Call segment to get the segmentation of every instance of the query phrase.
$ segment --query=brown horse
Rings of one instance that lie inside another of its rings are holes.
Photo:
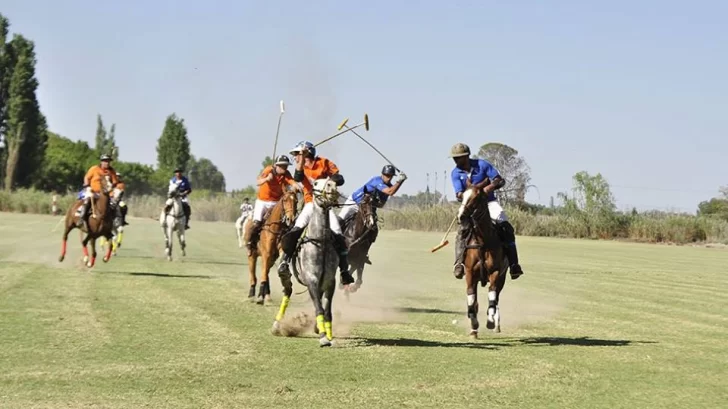
[[[377,216],[375,211],[377,203],[374,196],[366,192],[358,206],[358,210],[352,218],[348,220],[343,220],[344,234],[348,250],[348,260],[352,274],[355,270],[357,274],[356,282],[352,285],[348,286],[348,291],[355,292],[360,288],[363,282],[363,271],[367,261],[367,257],[370,247],[375,241],[378,234]]]
[[[91,214],[88,215],[88,223],[78,229],[86,235],[81,234],[81,243],[84,255],[84,262],[89,268],[94,266],[97,254],[96,249],[96,239],[102,237],[106,239],[107,249],[103,261],[108,262],[111,256],[112,248],[113,226],[114,213],[110,207],[110,189],[102,189],[102,192],[91,198],[90,210]],[[79,207],[83,206],[83,200],[78,200],[74,205],[70,207],[66,213],[61,253],[59,260],[60,263],[64,260],[66,253],[68,236],[71,230],[78,227],[77,224],[79,217],[76,213]],[[87,246],[90,241],[92,251],[90,259]]]
[[[262,258],[262,274],[259,293],[256,302],[262,305],[266,302],[271,302],[269,279],[269,272],[280,253],[280,236],[295,222],[298,197],[294,191],[288,190],[276,205],[272,208],[262,224],[259,239],[256,247],[248,255],[249,275],[250,281],[249,300],[253,300],[255,296],[255,289],[257,282],[256,269],[258,256]],[[246,231],[250,232],[252,228],[252,216],[246,222]],[[250,237],[246,237],[246,241],[250,241]]]
[[[509,265],[505,255],[502,242],[488,210],[487,196],[483,191],[482,186],[470,186],[463,194],[463,202],[458,216],[461,223],[466,223],[469,232],[465,242],[466,246],[464,263],[467,299],[467,313],[471,323],[470,336],[477,338],[479,326],[477,315],[479,305],[477,295],[478,282],[484,287],[488,282],[489,286],[488,293],[487,328],[500,333],[500,316],[498,304],[500,293],[504,287],[506,276],[506,271]]]

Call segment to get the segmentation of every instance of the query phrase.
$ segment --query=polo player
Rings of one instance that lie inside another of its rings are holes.
[[[96,197],[101,194],[105,183],[110,182],[112,187],[117,186],[118,180],[115,170],[110,165],[112,158],[106,154],[100,156],[100,163],[89,168],[83,180],[83,192],[82,196],[83,204],[80,209],[79,219],[77,222],[77,227],[82,228],[88,221],[88,210],[92,196]]]
[[[122,226],[129,225],[126,221],[126,216],[128,209],[123,199],[125,192],[125,184],[121,178],[122,174],[118,172],[116,174],[118,182],[114,188],[111,194],[112,202],[116,212],[116,216],[120,218],[122,222]]]
[[[296,220],[294,227],[283,237],[282,244],[284,256],[279,266],[279,274],[289,274],[289,264],[292,259],[298,241],[309,222],[314,210],[313,182],[318,179],[330,178],[338,186],[344,185],[344,179],[336,165],[330,160],[318,155],[315,147],[311,141],[300,141],[289,153],[295,156],[297,164],[293,179],[302,183],[304,192],[304,205]],[[333,244],[339,255],[339,266],[342,285],[354,284],[354,280],[349,271],[348,258],[348,251],[343,233],[337,217],[333,210],[329,208],[329,226],[334,236]]]
[[[263,223],[264,215],[280,201],[283,196],[283,185],[289,185],[298,191],[298,185],[288,170],[290,165],[290,161],[288,157],[284,155],[280,155],[274,164],[266,167],[260,174],[257,180],[258,190],[258,195],[253,208],[253,223],[251,228],[247,232],[246,242],[250,253],[256,248]]]
[[[253,213],[253,206],[249,203],[249,199],[247,197],[243,199],[243,202],[240,207],[241,215],[241,220],[245,220],[247,217]]]
[[[180,166],[174,169],[175,176],[171,178],[169,183],[172,184],[178,183],[181,196],[182,205],[185,216],[186,222],[185,230],[190,229],[189,225],[191,213],[188,196],[192,192],[191,185],[187,177],[182,174],[183,170]],[[168,199],[165,205],[165,214],[167,214],[173,205],[173,199]]]
[[[346,200],[339,214],[339,218],[344,222],[355,215],[359,210],[359,205],[367,192],[373,196],[376,208],[383,208],[389,197],[394,195],[398,191],[402,184],[407,178],[406,174],[400,173],[396,182],[392,183],[392,179],[396,174],[396,169],[391,165],[385,165],[381,171],[381,175],[372,177],[367,183],[352,193]],[[378,229],[374,229],[372,236],[372,243],[375,241],[378,234]],[[368,254],[365,262],[371,265]]]
[[[491,182],[483,190],[486,195],[489,214],[496,226],[498,232],[505,245],[506,254],[511,265],[510,267],[511,279],[516,279],[522,275],[523,271],[518,261],[518,255],[516,246],[514,229],[510,223],[502,207],[497,200],[493,192],[505,185],[505,181],[492,164],[485,159],[470,158],[470,149],[468,145],[462,143],[458,143],[452,146],[450,155],[456,164],[451,173],[452,184],[458,201],[462,202],[464,192],[467,188],[468,180],[471,185],[478,184],[488,178]],[[459,228],[456,240],[456,259],[453,273],[458,280],[464,276],[464,258],[467,238],[470,228],[469,220],[459,220]],[[460,213],[463,206],[461,203]]]

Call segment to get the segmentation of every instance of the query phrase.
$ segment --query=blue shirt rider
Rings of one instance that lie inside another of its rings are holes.
[[[179,182],[179,186],[180,192],[182,196],[182,201],[183,209],[185,216],[186,220],[186,224],[185,229],[190,229],[189,222],[190,221],[191,209],[189,204],[188,197],[192,190],[191,185],[187,177],[182,175],[183,170],[182,167],[176,167],[174,171],[175,175],[170,180],[170,184],[177,183]],[[165,213],[168,212],[172,205],[165,205]]]
[[[466,144],[458,143],[451,147],[451,155],[456,165],[450,174],[457,201],[462,201],[464,192],[467,188],[468,184],[473,185],[488,183],[483,189],[486,194],[489,213],[491,218],[495,223],[500,236],[504,244],[504,249],[510,263],[510,269],[511,279],[515,279],[522,275],[523,271],[518,261],[518,255],[516,246],[514,229],[509,222],[505,213],[495,197],[494,191],[504,186],[505,181],[494,166],[485,159],[470,158],[470,149]],[[456,241],[456,258],[453,274],[460,280],[464,274],[464,259],[467,236],[469,232],[470,223],[466,220],[460,220],[459,229]]]
[[[373,202],[376,207],[374,208],[375,214],[377,207],[381,208],[385,205],[389,197],[395,194],[399,189],[407,177],[404,173],[400,173],[396,182],[392,183],[392,180],[396,173],[395,166],[391,165],[386,165],[382,168],[381,175],[373,177],[363,186],[354,191],[347,199],[339,214],[339,218],[344,222],[351,218],[358,212],[360,204],[366,193],[373,195]],[[378,229],[375,228],[372,237],[372,244],[376,239]],[[370,265],[371,263],[367,254],[365,262]]]

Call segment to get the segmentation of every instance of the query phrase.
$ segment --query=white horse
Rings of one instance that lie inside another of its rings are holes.
[[[315,309],[316,317],[316,325],[314,329],[319,336],[319,342],[322,347],[331,346],[333,337],[332,326],[332,303],[336,286],[336,273],[339,261],[339,256],[334,246],[332,233],[330,227],[330,209],[338,203],[339,194],[335,182],[327,178],[314,181],[314,193],[313,212],[296,258],[290,264],[294,275],[299,282],[307,288]],[[289,297],[284,296],[277,316],[272,328],[272,333],[276,335],[280,334],[280,324],[288,305]]]
[[[161,212],[159,221],[165,238],[165,252],[169,261],[172,261],[172,246],[173,248],[172,234],[176,231],[180,244],[182,255],[186,257],[185,246],[186,248],[185,233],[186,218],[185,216],[179,188],[179,182],[175,183],[170,183],[168,191],[168,198],[165,206],[170,206],[170,211],[165,214],[164,210]]]
[[[242,248],[246,246],[245,238],[249,227],[246,222],[248,218],[252,217],[252,205],[245,203],[240,206],[241,216],[236,220],[235,225],[239,247]]]

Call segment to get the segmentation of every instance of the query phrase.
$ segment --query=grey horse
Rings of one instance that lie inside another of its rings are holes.
[[[307,228],[306,235],[302,240],[295,261],[290,264],[297,281],[307,288],[314,305],[316,316],[315,332],[319,335],[319,342],[322,347],[332,345],[332,303],[336,286],[336,271],[338,267],[339,257],[334,247],[332,234],[330,228],[330,209],[337,204],[339,195],[336,184],[328,178],[314,181],[314,192],[313,213]],[[273,325],[272,332],[276,335],[280,334],[280,323],[287,308],[292,290],[292,284],[289,276],[282,280],[284,287],[284,296],[281,302],[279,312]]]

